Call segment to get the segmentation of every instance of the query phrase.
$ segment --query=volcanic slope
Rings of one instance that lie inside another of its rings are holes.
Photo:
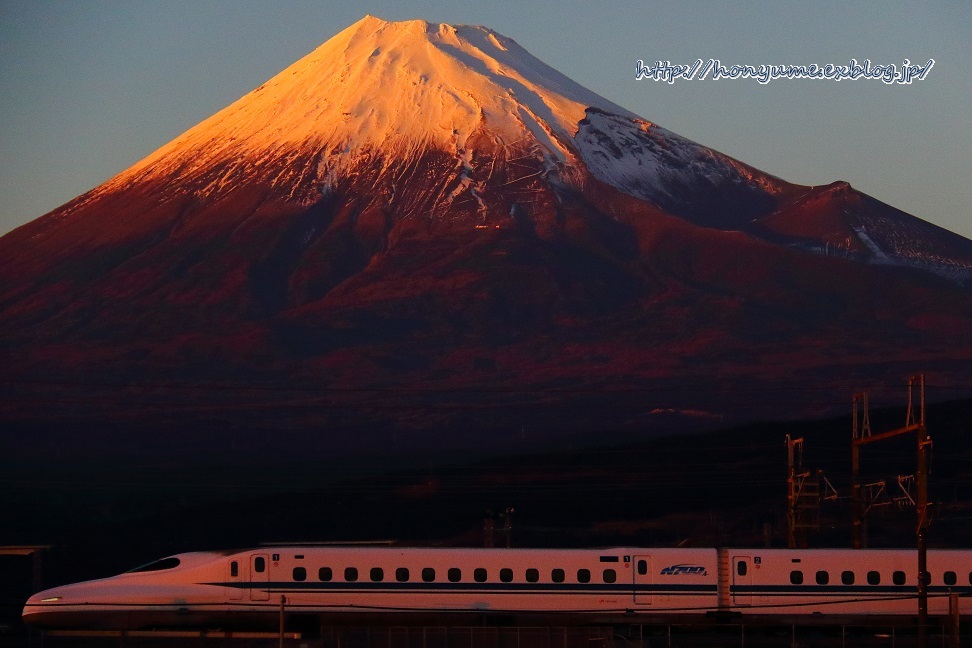
[[[4,407],[9,418],[27,422],[64,416],[207,421],[308,429],[327,423],[366,429],[409,427],[437,430],[457,444],[478,443],[453,429],[523,430],[528,424],[548,435],[669,425],[673,416],[709,423],[820,411],[826,403],[758,405],[760,387],[825,386],[840,395],[866,381],[897,382],[919,368],[946,385],[964,384],[972,346],[962,333],[972,329],[972,242],[876,201],[841,182],[818,188],[790,184],[644,120],[569,80],[489,28],[408,21],[393,24],[368,15],[245,96],[97,188],[0,239],[0,343],[13,387]],[[95,399],[76,396],[81,383],[94,383]]]

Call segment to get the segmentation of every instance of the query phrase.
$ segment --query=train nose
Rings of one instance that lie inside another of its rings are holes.
[[[35,594],[28,599],[22,613],[22,618],[25,624],[37,626],[49,625],[60,616],[60,613],[69,602],[69,592],[64,588],[53,588]]]

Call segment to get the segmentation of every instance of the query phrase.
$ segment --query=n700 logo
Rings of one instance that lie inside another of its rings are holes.
[[[704,576],[708,574],[704,566],[678,564],[663,568],[660,573],[662,575],[699,575]]]

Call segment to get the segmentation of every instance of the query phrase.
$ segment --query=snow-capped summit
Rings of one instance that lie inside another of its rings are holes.
[[[113,180],[106,189],[154,179],[199,184],[201,174],[208,179],[202,190],[209,192],[258,172],[256,168],[300,158],[303,168],[300,176],[278,178],[304,190],[323,183],[362,155],[378,152],[388,158],[413,159],[434,148],[468,161],[472,137],[484,134],[494,146],[521,152],[526,139],[538,144],[548,158],[563,161],[575,155],[573,138],[590,107],[634,119],[634,115],[568,79],[528,53],[514,41],[484,27],[428,23],[424,21],[386,22],[369,14],[245,96],[172,141]]]
[[[493,178],[498,165],[518,159],[554,183],[580,188],[588,175],[636,197],[650,200],[673,212],[706,220],[700,212],[714,206],[704,201],[701,208],[686,203],[684,196],[709,191],[736,204],[716,219],[721,227],[733,229],[767,207],[786,184],[659,127],[577,84],[531,55],[514,41],[484,27],[430,23],[423,21],[388,22],[368,15],[228,107],[213,115],[104,185],[100,191],[113,192],[150,184],[159,199],[172,198],[172,193],[214,197],[245,182],[268,183],[303,205],[312,203],[361,165],[382,166],[374,181],[397,177],[431,153],[451,161],[456,184],[442,183],[446,207],[462,196],[482,205],[481,195],[490,181],[511,182],[515,173]]]

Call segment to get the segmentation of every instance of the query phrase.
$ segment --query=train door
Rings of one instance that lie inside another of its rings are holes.
[[[228,563],[227,569],[228,571],[228,598],[231,600],[238,600],[242,598],[242,594],[240,566],[239,560],[234,559]]]
[[[732,563],[733,567],[732,572],[732,599],[734,605],[750,605],[752,602],[752,592],[751,588],[752,580],[752,559],[748,556],[733,556]]]
[[[651,583],[651,571],[650,556],[644,555],[633,556],[634,567],[633,571],[634,587],[634,602],[637,604],[652,604]]]
[[[268,563],[266,554],[253,554],[250,558],[250,579],[251,587],[249,588],[251,600],[269,600],[269,593],[265,585],[269,582],[268,573]]]

